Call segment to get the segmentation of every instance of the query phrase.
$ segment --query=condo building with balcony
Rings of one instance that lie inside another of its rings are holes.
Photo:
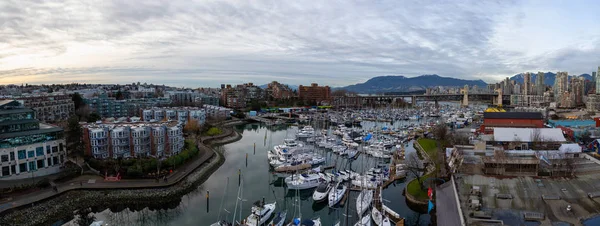
[[[190,120],[194,120],[200,125],[204,124],[206,120],[206,111],[204,108],[192,107],[175,107],[171,108],[155,108],[143,109],[141,112],[141,120],[145,122],[160,122],[167,121],[171,122],[175,121],[183,124],[187,124]]]
[[[184,147],[184,139],[182,129],[178,122],[115,122],[113,123],[92,123],[83,125],[85,150],[85,154],[98,159],[119,158],[130,158],[147,157],[164,158],[181,152]]]
[[[2,100],[0,103],[0,181],[5,180],[27,179],[59,173],[61,168],[66,160],[66,148],[63,129],[47,124],[40,123],[36,118],[36,113],[33,109],[24,107],[22,102],[14,100]]]

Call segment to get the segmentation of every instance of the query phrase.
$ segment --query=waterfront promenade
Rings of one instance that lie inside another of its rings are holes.
[[[197,144],[200,151],[198,157],[191,161],[176,169],[168,176],[166,181],[162,180],[157,181],[154,179],[127,179],[119,181],[105,181],[102,177],[98,176],[83,175],[63,183],[55,183],[57,191],[50,188],[43,189],[33,192],[11,197],[0,204],[0,216],[9,210],[30,205],[34,205],[38,202],[43,201],[73,190],[90,190],[113,189],[124,189],[157,188],[173,186],[178,183],[192,172],[204,164],[210,161],[217,153],[209,146],[216,143],[225,143],[234,141],[240,138],[241,135],[231,128],[222,128],[224,133],[214,136],[205,136],[201,137],[201,142]]]

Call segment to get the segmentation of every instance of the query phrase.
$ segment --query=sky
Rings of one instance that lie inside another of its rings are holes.
[[[171,0],[160,1],[150,0],[68,0],[64,1],[20,0],[1,0],[0,8],[0,84],[111,83],[143,82],[184,87],[217,87],[221,84],[237,84],[251,82],[263,84],[273,81],[297,85],[315,82],[332,86],[343,86],[363,82],[375,76],[390,75],[418,76],[424,74],[437,74],[442,76],[498,82],[502,78],[526,71],[566,71],[572,74],[592,73],[600,64],[600,5],[597,1],[443,0],[366,0],[362,1],[338,0],[285,1]]]

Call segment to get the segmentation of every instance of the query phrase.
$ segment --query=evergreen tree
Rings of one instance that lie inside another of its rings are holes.
[[[83,131],[79,123],[78,117],[77,116],[73,116],[68,119],[68,124],[66,134],[67,151],[72,155],[72,154],[79,155],[83,155],[83,150],[84,146],[82,141]]]

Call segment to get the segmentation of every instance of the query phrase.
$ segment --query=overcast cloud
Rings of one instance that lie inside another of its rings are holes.
[[[50,1],[4,0],[0,3],[0,84],[85,82],[90,83],[120,83],[143,82],[191,87],[210,86],[215,87],[222,83],[254,82],[262,84],[275,80],[291,84],[307,84],[311,82],[340,86],[363,82],[374,76],[436,74],[467,79],[482,79],[487,82],[496,82],[504,77],[525,71],[567,71],[572,74],[591,73],[600,63],[600,5],[595,1],[456,1],[452,0],[410,1],[405,0],[325,1],[211,1],[92,0]]]

